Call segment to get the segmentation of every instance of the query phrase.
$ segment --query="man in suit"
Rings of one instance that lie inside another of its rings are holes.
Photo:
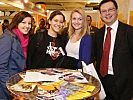
[[[102,20],[105,24],[100,30],[96,32],[96,58],[97,62],[96,69],[99,76],[104,87],[106,93],[106,97],[105,100],[131,100],[132,97],[133,99],[133,27],[123,23],[118,20],[118,9],[117,2],[114,0],[102,0],[100,4],[99,5],[100,16]],[[108,37],[105,35],[109,33],[111,33],[111,37],[110,42],[111,40],[110,47],[109,45],[107,46],[105,51],[104,45],[105,47],[105,41],[107,44],[106,38]],[[107,33],[107,27],[111,27],[109,31],[111,31]],[[103,54],[108,54],[108,57]],[[107,53],[108,50],[107,49],[109,47],[109,52]],[[105,72],[106,70],[107,69],[107,73]],[[104,75],[103,73],[104,71]]]
[[[87,17],[88,27],[91,34],[93,34],[96,30],[97,32],[98,28],[94,26],[92,26],[91,22],[92,24],[92,17],[89,15],[87,15]]]
[[[8,28],[9,24],[9,20],[5,19],[4,20],[2,25],[2,29],[4,33],[4,30]]]
[[[92,44],[92,48],[91,52],[92,50],[91,55],[90,63],[93,63],[95,66],[95,61],[96,59],[94,54],[95,46],[94,48],[95,38],[95,32],[99,29],[97,27],[93,26],[92,26],[91,22],[92,24],[92,17],[89,15],[87,15],[87,21],[88,23],[87,32],[91,34],[90,35],[92,38],[92,42],[93,46]]]

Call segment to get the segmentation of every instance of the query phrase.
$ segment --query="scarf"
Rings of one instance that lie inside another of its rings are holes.
[[[27,50],[29,38],[28,34],[23,34],[18,30],[20,29],[14,29],[12,30],[14,34],[15,33],[18,37],[20,40],[21,44],[24,54],[25,58],[27,58]]]

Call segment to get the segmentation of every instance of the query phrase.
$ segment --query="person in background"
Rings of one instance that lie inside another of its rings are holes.
[[[44,18],[40,19],[39,27],[36,29],[36,33],[39,33],[39,30],[41,32],[45,32],[47,30],[45,26],[45,22],[46,23],[44,19],[42,19]]]
[[[26,64],[27,52],[27,48],[29,39],[28,34],[30,33],[32,25],[31,22],[32,16],[27,12],[22,11],[22,12],[17,13],[13,18],[12,21],[9,26],[8,29],[7,28],[1,36],[0,34],[0,100],[12,100],[12,98],[9,93],[6,87],[6,82],[9,78],[11,76],[22,71],[24,71],[24,67]]]
[[[2,29],[4,33],[4,30],[8,28],[9,24],[9,20],[5,19],[4,20],[2,25]]]
[[[32,30],[30,35],[29,33],[29,35],[30,40],[35,33],[36,25],[36,24],[35,20],[36,19],[32,18]]]
[[[97,73],[98,73],[106,93],[106,97],[105,100],[131,100],[132,97],[133,99],[133,38],[132,40],[133,34],[133,27],[124,23],[120,22],[118,19],[118,6],[116,1],[114,0],[102,0],[99,6],[100,16],[102,20],[105,24],[100,30],[96,32],[96,52],[97,55],[96,58],[97,63],[96,67]]]
[[[55,67],[56,63],[57,62],[60,55],[60,52],[57,51],[59,51],[59,47],[62,47],[61,36],[60,37],[59,32],[63,29],[65,20],[65,17],[62,12],[61,12],[57,10],[53,12],[50,15],[49,20],[50,28],[48,30],[42,31],[37,31],[33,38],[31,40],[29,44],[28,51],[28,56],[27,63],[28,69],[43,68]]]
[[[92,50],[90,62],[91,64],[92,62],[95,66],[95,62],[96,60],[94,52],[95,52],[95,46],[94,45],[96,41],[95,40],[95,32],[98,31],[98,28],[94,26],[92,26],[92,17],[89,15],[87,15],[87,20],[88,24],[87,28],[87,32],[91,34],[90,35],[92,38]]]
[[[90,60],[91,54],[92,41],[91,37],[87,31],[87,24],[85,11],[81,8],[75,8],[71,13],[70,18],[68,30],[68,35],[69,39],[68,40],[65,48],[67,56],[72,58],[77,59],[77,63],[73,61],[73,62],[70,63],[74,64],[70,66],[75,66],[77,70],[82,68],[82,64],[81,61],[83,61],[88,65]],[[68,62],[72,61],[73,60],[69,60]],[[67,58],[66,61],[67,63]]]
[[[88,27],[87,27],[90,33],[90,35],[94,33],[96,33],[94,32],[98,30],[98,28],[94,26],[92,26],[92,17],[89,15],[87,15],[87,17]]]
[[[32,25],[33,35],[35,33],[36,23],[35,19],[33,17],[32,20]]]
[[[50,28],[50,24],[49,23],[47,19],[46,24],[45,26],[47,30]]]

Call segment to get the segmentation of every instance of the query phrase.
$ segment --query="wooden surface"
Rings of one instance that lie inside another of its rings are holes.
[[[11,77],[9,79],[6,84],[8,89],[11,93],[12,95],[20,97],[24,97],[25,100],[31,100],[32,97],[32,100],[36,100],[36,97],[38,93],[38,89],[36,85],[35,89],[31,92],[26,93],[22,92],[14,91],[10,89],[11,86],[17,83],[21,80],[23,79],[19,76],[24,75],[25,75],[26,72],[21,72],[21,73],[14,75]],[[98,80],[94,77],[88,74],[82,73],[85,78],[86,76],[86,78],[88,81],[89,82],[84,84],[95,86],[95,88],[91,94],[86,100],[89,100],[90,98],[90,100],[96,96],[100,91],[100,84]],[[37,71],[49,70],[47,69],[39,69],[35,70],[29,70],[33,72],[35,71],[36,73],[36,71],[39,72]],[[62,69],[60,70],[67,71],[76,71],[74,70]],[[51,69],[50,67],[49,69]],[[85,100],[85,98],[83,99]]]

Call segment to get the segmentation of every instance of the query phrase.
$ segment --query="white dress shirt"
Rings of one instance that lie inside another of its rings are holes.
[[[110,26],[105,25],[105,29],[104,42],[106,37],[107,31],[107,27],[111,27],[112,28],[111,33],[111,43],[110,47],[109,60],[108,66],[109,66],[108,70],[108,74],[114,75],[112,64],[112,60],[113,56],[114,47],[116,36],[118,25],[118,20],[117,20]]]

